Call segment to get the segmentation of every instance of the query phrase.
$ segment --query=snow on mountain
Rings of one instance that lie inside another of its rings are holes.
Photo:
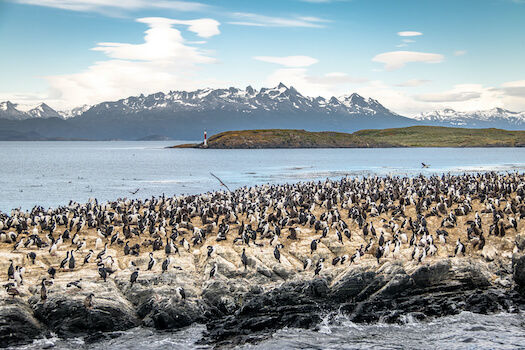
[[[45,119],[54,117],[58,118],[62,118],[60,114],[46,104],[42,103],[37,106],[31,109],[26,113],[28,113],[34,118],[40,118]]]
[[[105,102],[93,107],[95,111],[102,111],[112,109],[124,110],[130,113],[138,113],[143,110],[166,109],[172,109],[182,111],[198,111],[217,110],[251,113],[255,111],[264,111],[268,112],[277,111],[312,112],[327,114],[335,112],[340,114],[373,116],[377,114],[388,115],[397,115],[384,107],[378,102],[370,98],[366,99],[357,94],[347,95],[338,98],[334,97],[327,99],[320,97],[315,98],[304,96],[292,87],[288,87],[281,83],[275,88],[263,88],[258,91],[250,86],[243,90],[232,87],[225,89],[200,89],[192,92],[182,91],[171,91],[166,94],[160,92],[146,96],[142,95],[111,102]]]
[[[525,112],[514,112],[499,108],[494,108],[489,110],[463,112],[459,112],[452,109],[447,109],[430,112],[421,113],[415,116],[414,119],[424,122],[447,124],[455,126],[474,127],[486,127],[490,126],[497,127],[520,126],[525,125]]]
[[[21,110],[17,109],[17,105],[10,102],[10,101],[6,101],[4,102],[0,102],[0,118],[4,119],[15,120],[22,120],[26,119],[31,118],[31,115],[24,111],[19,111]]]
[[[12,120],[22,120],[34,118],[39,118],[44,119],[56,117],[57,118],[63,118],[57,112],[46,104],[45,103],[41,103],[37,105],[14,104],[9,101],[4,102],[0,102],[0,118]]]
[[[91,105],[84,105],[77,107],[70,110],[63,111],[59,111],[57,112],[63,119],[67,119],[75,117],[81,115],[92,107]]]

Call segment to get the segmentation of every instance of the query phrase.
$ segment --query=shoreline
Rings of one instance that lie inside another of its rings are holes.
[[[523,174],[484,173],[452,176],[347,178],[337,180],[240,188],[231,193],[222,191],[198,195],[102,203],[92,202],[17,215],[18,223],[13,224],[13,218],[1,213],[4,235],[0,244],[0,285],[6,285],[10,258],[16,265],[25,267],[23,285],[15,285],[19,295],[10,296],[4,287],[0,299],[0,344],[11,345],[25,343],[52,332],[61,337],[84,336],[142,326],[160,329],[176,329],[196,323],[207,324],[206,341],[228,346],[260,332],[268,332],[284,327],[313,328],[327,310],[340,310],[355,322],[399,322],[406,314],[421,320],[457,313],[464,310],[480,313],[519,312],[525,304],[522,289],[525,285],[525,224],[518,219],[525,215]],[[104,231],[102,242],[108,244],[100,262],[110,275],[102,279],[95,258],[102,251],[94,243]],[[48,252],[52,244],[46,236],[52,230],[55,241],[68,229],[71,234],[52,255]],[[51,266],[57,270],[53,284],[46,287],[46,299],[41,298],[42,277],[51,280],[47,271]],[[33,233],[43,241],[39,249],[37,243],[12,250],[22,236],[27,243]],[[31,222],[11,243],[6,238],[29,218]],[[59,265],[70,251],[74,251],[75,264],[71,269],[68,262],[62,270]],[[86,246],[77,251],[70,243],[78,229],[79,242],[85,239]],[[454,253],[457,238],[466,245],[465,255]],[[162,266],[166,259],[166,244],[179,253],[169,252],[170,261],[164,273]],[[504,237],[490,230],[497,215],[496,226],[504,228]],[[415,248],[409,243],[413,234],[417,242],[417,259],[410,258]],[[447,230],[446,243],[441,243],[437,230]],[[150,252],[156,260],[155,266],[147,271]],[[90,249],[94,250],[92,260],[81,266]],[[379,245],[386,254],[388,244],[388,256],[376,257]],[[125,254],[126,241],[129,248],[135,246],[136,253]],[[138,277],[133,284],[129,279],[137,267]],[[84,304],[90,293],[94,294],[90,307]],[[28,258],[31,252],[36,254],[35,265]],[[449,222],[453,212],[456,224]],[[479,249],[482,236],[485,247]],[[214,248],[208,257],[208,245]],[[274,256],[278,249],[280,261]],[[242,260],[243,249],[247,258]]]

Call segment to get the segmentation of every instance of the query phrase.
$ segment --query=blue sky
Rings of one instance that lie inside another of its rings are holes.
[[[460,111],[479,110],[500,107],[515,111],[525,111],[525,0],[265,0],[185,1],[151,0],[0,0],[0,100],[24,104],[43,102],[58,110],[161,91],[252,86],[257,89],[276,86],[280,81],[307,96],[339,96],[355,92],[378,100],[389,109],[406,116],[437,109],[452,108]]]

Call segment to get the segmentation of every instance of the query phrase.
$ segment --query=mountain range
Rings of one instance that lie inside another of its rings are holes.
[[[363,129],[376,129],[424,125],[472,127],[494,127],[506,129],[522,129],[525,122],[525,112],[515,113],[497,108],[488,111],[472,112],[456,112],[450,109],[420,114],[412,118],[402,116],[387,109],[376,100],[353,94],[330,98],[302,96],[294,87],[288,87],[281,83],[276,87],[257,90],[249,86],[243,90],[233,87],[226,89],[202,89],[190,92],[184,91],[175,91],[130,97],[116,101],[105,102],[92,106],[83,106],[64,112],[54,110],[43,102],[35,107],[21,106],[8,102],[0,102],[0,139],[95,139],[122,139],[129,140],[155,138],[167,138],[183,140],[197,140],[202,138],[203,131],[207,130],[210,135],[230,130],[265,129],[302,129],[310,131],[336,131],[348,133]]]

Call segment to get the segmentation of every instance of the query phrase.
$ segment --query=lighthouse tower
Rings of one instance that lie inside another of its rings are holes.
[[[204,147],[207,147],[207,133],[205,129],[204,134]]]

